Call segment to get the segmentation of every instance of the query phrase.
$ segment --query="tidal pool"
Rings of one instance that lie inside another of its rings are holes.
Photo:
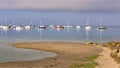
[[[20,61],[33,61],[43,59],[50,57],[53,57],[57,55],[56,53],[41,51],[29,49],[25,49],[17,48],[7,45],[7,46],[4,44],[0,44],[0,63],[7,62]]]

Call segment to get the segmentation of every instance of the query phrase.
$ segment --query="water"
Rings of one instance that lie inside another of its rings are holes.
[[[28,61],[42,59],[49,57],[57,56],[56,55],[56,54],[49,52],[38,51],[27,49],[22,49],[16,48],[9,46],[4,46],[7,45],[10,43],[23,42],[41,42],[45,41],[50,42],[79,42],[77,43],[91,41],[95,42],[102,43],[109,41],[120,41],[120,27],[119,29],[120,23],[120,17],[118,13],[83,13],[65,12],[48,12],[30,11],[0,11],[0,15],[1,19],[0,21],[0,25],[9,25],[13,24],[18,25],[27,25],[31,23],[32,20],[32,25],[39,26],[40,24],[40,20],[42,21],[41,25],[45,25],[47,26],[52,24],[55,25],[67,25],[67,21],[69,21],[69,25],[79,25],[83,26],[79,29],[73,28],[56,29],[48,28],[44,30],[41,30],[37,28],[33,28],[29,30],[26,30],[24,29],[20,31],[17,31],[13,29],[5,30],[0,29],[0,44],[1,42],[0,49],[0,63],[3,62],[22,61]],[[100,26],[100,24],[99,20],[103,19],[103,26],[105,26],[108,28],[105,30],[96,30],[98,29],[94,26]],[[90,20],[89,25],[92,26],[93,26],[91,30],[85,30],[84,26],[85,26],[86,25],[86,21],[89,16]],[[5,20],[6,18],[6,22]],[[109,26],[113,26],[111,27]],[[113,27],[114,26],[114,29]]]
[[[19,31],[15,31],[17,30],[12,29],[5,31],[1,30],[0,34],[1,34],[0,38],[1,42],[0,40],[1,43],[6,43],[10,42],[8,43],[23,42],[41,42],[45,41],[46,43],[46,41],[51,42],[57,41],[62,42],[84,42],[91,41],[101,43],[109,41],[120,41],[120,36],[119,38],[120,32],[120,28],[111,28],[109,27],[105,30],[97,30],[97,28],[96,27],[92,27],[92,29],[88,31],[86,31],[84,27],[79,28],[81,29],[71,28],[66,28],[57,30],[57,29],[48,28],[44,30],[40,30],[36,28],[32,28],[31,30],[24,30],[26,29]]]
[[[11,46],[7,46],[0,44],[0,63],[7,62],[20,61],[33,61],[43,59],[50,57],[52,57],[56,56],[56,54],[51,52],[37,51],[38,50],[24,49],[16,48]]]
[[[19,25],[27,25],[31,23],[32,25],[38,26],[40,25],[40,21],[42,21],[41,24],[47,26],[52,24],[55,25],[66,25],[68,24],[67,21],[69,21],[69,26],[70,25],[78,25],[85,26],[88,18],[90,19],[89,24],[91,26],[100,26],[100,20],[102,20],[102,24],[103,26],[107,26],[107,29],[103,31],[97,30],[97,28],[95,27],[91,27],[93,28],[89,31],[86,31],[84,27],[83,27],[80,29],[72,28],[68,28],[60,29],[60,30],[48,28],[44,30],[38,30],[37,28],[33,28],[30,30],[25,30],[17,31],[13,29],[10,29],[6,31],[0,30],[0,42],[3,43],[8,42],[12,43],[17,42],[29,42],[34,41],[32,42],[50,41],[54,41],[65,42],[63,41],[72,42],[81,42],[92,41],[100,43],[110,41],[120,41],[120,36],[119,38],[120,32],[120,28],[116,28],[118,27],[120,27],[120,18],[119,13],[89,13],[65,12],[49,12],[31,11],[12,11],[8,10],[10,11],[2,11],[0,12],[1,20],[0,24],[3,25],[8,25],[12,24]],[[6,17],[6,22],[5,20]],[[115,28],[113,28],[114,26]],[[32,20],[32,23],[31,22]]]

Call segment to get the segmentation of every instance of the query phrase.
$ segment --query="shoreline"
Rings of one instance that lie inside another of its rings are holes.
[[[62,68],[68,68],[70,65],[75,64],[83,64],[87,62],[88,61],[81,60],[88,56],[93,55],[99,54],[103,53],[103,48],[101,46],[97,45],[90,45],[83,43],[77,43],[61,42],[35,42],[29,43],[29,42],[27,43],[13,43],[13,45],[11,45],[11,46],[19,48],[27,49],[31,49],[45,51],[56,53],[59,54],[55,57],[48,58],[41,60],[36,61],[20,62],[12,62],[4,63],[0,64],[0,68],[1,66],[4,67],[9,67],[7,66],[12,67],[10,66],[17,67],[35,67],[46,68],[50,66],[52,66],[52,68],[57,68],[55,67]]]
[[[35,48],[38,46],[33,47],[35,46],[31,47],[25,46],[26,45],[30,45],[28,44],[33,45],[34,44],[35,45],[39,45],[39,43],[41,47],[41,45],[43,46],[45,45],[43,44],[48,45],[49,48],[49,44],[53,44],[52,48],[53,46],[54,48],[54,43],[56,46],[56,43],[58,47],[58,45],[62,45],[64,47],[63,45],[67,44],[68,46],[71,45],[72,45],[72,47],[75,45],[80,45],[81,47],[81,45],[85,46],[89,46],[89,45],[94,47],[94,45],[90,44],[83,43],[77,42],[69,42],[63,41],[65,42],[58,42],[52,41],[50,42],[27,42],[17,43],[13,43],[10,45],[17,48],[28,49],[39,50],[48,52],[52,52],[55,53],[60,54],[60,53],[53,50],[48,50],[45,48],[46,49],[39,48]],[[99,45],[95,46],[99,48]],[[46,47],[47,46],[45,46],[45,47]],[[67,48],[67,47],[66,46],[66,48]],[[101,50],[101,52],[102,52],[102,51]]]

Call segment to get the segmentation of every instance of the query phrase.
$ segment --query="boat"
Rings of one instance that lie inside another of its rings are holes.
[[[4,28],[3,27],[2,22],[3,22],[1,17],[0,24],[0,29]]]
[[[54,26],[52,25],[47,26],[50,28],[54,28]]]
[[[68,25],[66,26],[62,26],[65,28],[72,28],[74,26]]]
[[[65,28],[62,26],[56,25],[58,26],[54,26],[54,28]]]
[[[16,25],[10,25],[10,28],[16,28]]]
[[[40,29],[46,29],[46,26],[42,25],[41,26],[42,21],[40,19],[40,26],[37,27]]]
[[[33,27],[32,24],[32,19],[30,25],[27,25],[23,27],[27,30],[28,30],[32,28]]]
[[[78,25],[77,24],[76,28],[79,29],[82,27]]]
[[[91,26],[85,26],[85,28],[86,30],[90,30],[91,28]]]
[[[0,29],[3,29],[4,26],[2,25],[0,25]]]
[[[93,27],[89,26],[89,17],[87,20],[87,23],[85,27],[86,30],[91,30],[91,28]]]
[[[9,29],[9,26],[3,26],[2,29],[6,31],[7,30]]]
[[[108,29],[105,27],[98,27],[98,29]]]
[[[17,31],[20,31],[24,28],[21,26],[16,26],[14,29]]]
[[[102,26],[102,21],[101,19],[100,24],[101,26],[96,29],[103,30],[108,28]]]
[[[32,27],[32,25],[28,25],[24,26],[25,29],[28,30],[26,29],[31,29]]]
[[[5,25],[2,25],[1,28],[5,31],[7,31],[9,28],[10,27],[6,25],[7,21],[5,17],[5,22],[4,20]]]
[[[62,27],[66,28],[72,28],[74,26],[69,25],[69,21],[67,21],[67,25]]]
[[[37,28],[43,29],[46,29],[46,26],[41,25]]]

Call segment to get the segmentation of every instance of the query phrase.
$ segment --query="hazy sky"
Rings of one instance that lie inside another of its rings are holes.
[[[95,11],[96,12],[100,11],[98,12],[119,12],[120,8],[120,0],[0,0],[0,9],[8,9],[12,10],[10,9],[19,10],[41,10],[45,11],[43,10],[58,11],[85,11],[89,12],[93,11],[93,12]]]

